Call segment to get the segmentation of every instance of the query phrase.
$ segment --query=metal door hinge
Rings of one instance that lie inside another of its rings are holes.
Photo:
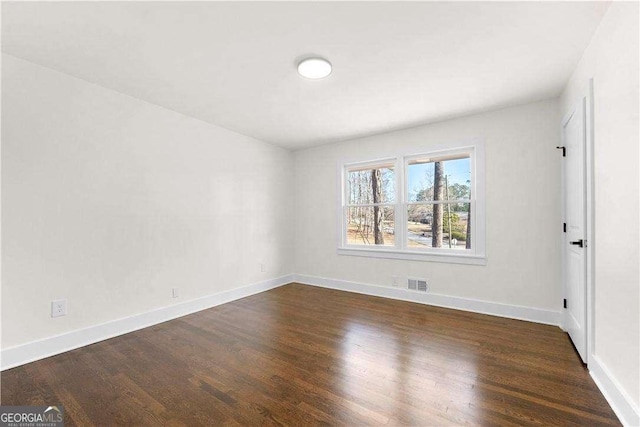
[[[566,234],[567,228],[567,224],[565,223],[563,223],[563,232],[565,232]]]
[[[585,241],[581,239],[580,240],[574,241],[570,241],[569,244],[571,245],[575,245],[581,247],[581,248],[585,246]]]
[[[567,299],[563,299],[563,308],[565,308],[566,310],[567,306]]]

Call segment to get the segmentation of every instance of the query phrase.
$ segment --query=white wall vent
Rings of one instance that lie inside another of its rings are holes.
[[[408,278],[408,289],[413,290],[424,292],[428,291],[427,290],[427,281],[424,279],[418,279]]]

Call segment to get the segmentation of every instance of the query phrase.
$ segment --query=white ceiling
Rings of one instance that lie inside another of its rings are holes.
[[[258,139],[294,149],[406,127],[489,109],[557,96],[577,63],[609,3],[598,2],[303,2],[14,2],[2,4],[2,51]],[[333,62],[334,71],[327,79],[312,81],[297,76],[296,61],[308,55],[320,55]]]

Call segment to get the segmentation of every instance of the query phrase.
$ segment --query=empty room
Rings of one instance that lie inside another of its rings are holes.
[[[640,144],[639,97],[640,3],[619,1],[532,2],[204,1],[2,1],[1,6],[1,244],[0,427],[122,426],[401,426],[640,425]]]

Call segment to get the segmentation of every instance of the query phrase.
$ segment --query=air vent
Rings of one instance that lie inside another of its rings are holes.
[[[415,279],[409,278],[407,282],[408,284],[408,289],[410,290],[414,290],[424,292],[428,291],[427,290],[427,281],[424,279]]]

